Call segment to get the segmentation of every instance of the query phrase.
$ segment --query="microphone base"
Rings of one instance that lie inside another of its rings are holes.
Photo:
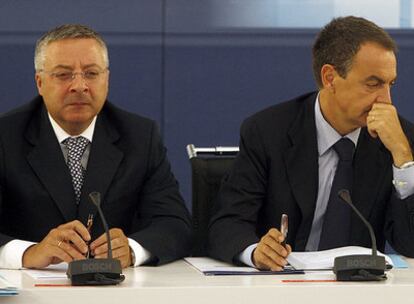
[[[71,280],[71,284],[75,286],[94,285],[115,285],[121,283],[125,278],[122,274],[122,269],[120,261],[116,259],[88,259],[84,260],[79,260],[73,261],[68,264],[67,276]]]
[[[381,256],[365,255],[349,255],[345,256],[336,257],[334,261],[334,266],[333,270],[336,275],[337,281],[378,281],[387,279],[385,272],[386,266],[385,257]]]

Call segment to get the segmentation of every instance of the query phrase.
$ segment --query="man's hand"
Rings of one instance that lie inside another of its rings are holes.
[[[394,166],[399,167],[405,163],[413,160],[412,152],[408,140],[403,131],[400,123],[396,109],[391,103],[375,103],[368,115],[367,120],[367,127],[369,134],[373,137],[379,137],[381,141],[393,156]]]
[[[272,228],[261,239],[253,253],[253,262],[257,268],[264,270],[281,271],[287,263],[286,257],[292,252],[290,245],[286,245],[286,247],[280,244],[284,241],[284,238],[280,231],[274,228]]]
[[[23,267],[30,268],[43,268],[48,266],[51,264],[57,264],[63,261],[68,262],[76,260],[84,259],[88,248],[85,242],[86,241],[90,240],[90,235],[85,226],[80,221],[76,220],[71,222],[61,225],[51,230],[45,238],[39,243],[30,247],[24,252],[22,260]]]
[[[128,239],[120,228],[112,228],[109,232],[110,234],[113,258],[119,259],[121,263],[122,268],[130,267],[131,263],[131,254]],[[97,239],[91,243],[90,248],[95,258],[108,258],[108,248],[107,239],[105,233]]]

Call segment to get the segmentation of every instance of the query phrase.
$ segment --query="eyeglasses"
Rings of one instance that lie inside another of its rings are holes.
[[[82,78],[86,81],[92,81],[97,80],[100,76],[102,74],[106,72],[108,68],[102,69],[104,70],[97,69],[93,68],[95,69],[89,69],[81,72],[63,71],[59,71],[53,72],[51,71],[41,70],[38,72],[43,72],[48,74],[53,78],[59,81],[60,82],[65,83],[73,81],[77,75],[81,75]]]

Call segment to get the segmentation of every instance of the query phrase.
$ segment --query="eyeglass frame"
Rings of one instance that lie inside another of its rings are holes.
[[[52,78],[57,80],[63,83],[67,83],[71,82],[75,79],[77,75],[81,75],[82,79],[87,82],[89,81],[93,81],[98,79],[100,75],[110,70],[107,66],[103,69],[99,68],[99,71],[97,71],[97,76],[96,74],[95,78],[91,78],[91,79],[86,77],[86,74],[88,71],[75,72],[71,71],[69,73],[69,69],[67,72],[71,76],[67,79],[61,79],[57,77],[57,73],[58,74],[62,72],[56,72],[44,70],[42,69],[37,72],[41,73],[43,72],[51,76]]]

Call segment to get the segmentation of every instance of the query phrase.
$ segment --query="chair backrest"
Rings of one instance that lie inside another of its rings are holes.
[[[192,172],[192,206],[193,228],[194,235],[192,256],[206,256],[206,247],[208,230],[208,226],[211,215],[213,204],[220,186],[221,180],[231,166],[238,151],[238,147],[195,148],[194,145],[188,145],[187,148],[188,155],[190,159]]]

